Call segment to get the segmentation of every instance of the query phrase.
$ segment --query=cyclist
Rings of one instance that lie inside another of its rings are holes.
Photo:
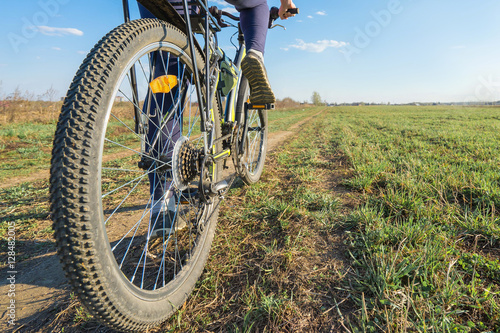
[[[250,88],[250,102],[256,104],[267,104],[275,103],[275,96],[271,88],[264,64],[264,53],[269,21],[269,7],[266,0],[224,0],[235,6],[240,15],[240,24],[244,35],[246,47],[248,51],[241,65],[243,74],[248,80]],[[164,180],[154,172],[150,172],[149,176],[152,199],[151,208],[151,225],[153,226],[152,237],[160,237],[164,234],[168,235],[174,223],[176,231],[186,227],[185,221],[175,213],[176,200],[173,191],[169,190],[171,183]],[[147,136],[150,144],[157,135],[157,130],[161,131],[160,140],[156,140],[155,147],[150,147],[149,153],[156,157],[165,154],[167,159],[171,158],[173,147],[170,146],[177,141],[181,134],[179,121],[173,120],[166,124],[162,130],[159,125],[161,117],[158,111],[152,113],[156,115],[150,118]],[[287,10],[296,7],[292,0],[281,0],[281,6],[279,10],[279,17],[284,20],[295,15],[287,12]],[[177,91],[172,91],[171,95],[164,98],[163,94],[157,94],[154,102],[164,110],[168,110],[173,101],[170,96],[175,96]],[[177,75],[177,63],[176,59],[170,59],[167,70],[172,75]],[[139,4],[140,13],[142,18],[155,18],[146,8]],[[164,75],[163,66],[155,66],[155,78]],[[178,5],[174,8],[183,15],[183,7]],[[163,58],[158,54],[153,61],[157,62]],[[189,11],[196,12],[196,6],[192,6]],[[169,142],[166,147],[160,143]],[[145,102],[144,111],[148,107]]]
[[[264,63],[264,52],[268,28],[269,18],[269,8],[266,0],[224,0],[227,2],[234,5],[240,14],[240,23],[245,39],[246,47],[248,51],[247,55],[242,62],[242,68],[243,74],[249,81],[251,91],[250,98],[251,103],[258,104],[275,103],[275,97],[270,85]],[[292,0],[281,0],[281,6],[279,10],[279,15],[281,19],[287,19],[295,15],[287,12],[287,10],[296,7]],[[152,14],[139,4],[141,15],[143,17],[153,17]],[[183,13],[183,10],[179,8],[178,11]],[[173,0],[168,1],[173,3]]]
[[[268,28],[269,20],[269,8],[266,0],[225,0],[229,3],[233,4],[240,14],[240,23],[245,39],[245,43],[248,51],[247,56],[243,59],[241,67],[244,76],[248,79],[250,87],[250,102],[256,104],[275,103],[275,97],[270,85],[264,63],[264,51]],[[281,19],[286,19],[294,15],[286,12],[289,8],[296,8],[292,0],[281,0],[281,5],[279,15]]]

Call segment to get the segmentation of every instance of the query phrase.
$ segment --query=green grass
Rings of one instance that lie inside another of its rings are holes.
[[[242,186],[241,182],[236,184],[221,209],[220,221],[205,272],[192,296],[184,308],[159,330],[173,332],[223,331],[238,332],[280,332],[323,331],[339,326],[337,312],[334,300],[345,298],[345,292],[341,290],[341,278],[348,268],[339,262],[339,258],[345,258],[344,253],[334,256],[326,255],[330,250],[323,240],[336,231],[342,223],[340,210],[341,203],[330,190],[320,190],[324,180],[313,175],[329,172],[330,163],[320,156],[330,143],[307,140],[302,138],[315,136],[318,130],[310,125],[289,145],[285,145],[270,157],[261,181],[251,186]],[[313,110],[308,116],[318,112]]]
[[[6,125],[0,125],[0,181],[9,178],[28,175],[34,172],[49,168],[50,164],[50,152],[56,124],[26,123],[17,123]]]
[[[268,112],[269,130],[271,132],[287,130],[292,126],[298,122],[310,116],[316,112],[317,112],[322,108],[297,108],[299,109],[283,110],[276,110]]]
[[[498,171],[500,164],[500,129],[499,108],[409,107],[361,107],[357,108],[338,108],[330,113],[325,125],[331,133],[331,145],[348,156],[355,175],[344,184],[359,192],[364,203],[346,219],[352,228],[350,240],[357,274],[355,283],[351,283],[353,298],[362,310],[358,323],[358,331],[379,330],[398,332],[416,331],[423,332],[477,332],[498,329],[500,325],[500,264],[498,258],[500,242],[500,220],[497,209],[500,203],[500,177]]]
[[[310,123],[268,159],[262,181],[249,187],[237,183],[221,209],[220,223],[205,272],[187,303],[161,330],[181,332],[214,331],[248,332],[295,331],[410,332],[500,332],[500,220],[498,212],[500,205],[500,122],[500,108],[483,108],[391,106],[331,107]],[[4,222],[14,220],[26,229],[19,235],[33,238],[48,232],[46,227],[36,229],[32,226],[48,217],[40,215],[48,208],[41,203],[46,195],[45,185],[23,185],[2,192]],[[291,125],[318,112],[321,108],[269,113],[271,131],[287,130]],[[97,324],[75,305],[75,310],[64,316],[67,324],[78,331]],[[18,156],[36,155],[40,149],[21,145]]]
[[[38,171],[49,170],[53,137],[55,130],[55,123],[14,123],[0,126],[0,147],[1,151],[0,164],[0,181],[31,175]],[[2,222],[0,226],[0,231],[4,222],[14,220],[22,222],[23,216],[28,220],[32,220],[39,213],[39,208],[35,208],[40,202],[39,198],[48,199],[46,182],[39,182],[35,184],[20,184],[0,191]],[[126,145],[136,140],[136,136],[134,135],[116,120],[111,120],[109,130],[109,134],[114,141]],[[119,168],[125,165],[129,167],[138,164],[136,155],[121,157],[113,161],[106,162],[107,166]],[[298,111],[278,111],[271,117],[276,123],[287,122],[294,116],[302,113],[302,109]],[[113,144],[106,143],[106,147],[112,147],[106,151],[109,153],[123,152],[123,149]],[[133,127],[133,123],[127,119],[126,123],[129,127]],[[107,171],[107,175],[111,176],[117,172]],[[136,176],[132,174],[128,174],[129,179]],[[8,213],[14,210],[12,214]]]
[[[15,223],[16,235],[16,249],[17,255],[16,261],[20,262],[33,256],[42,251],[46,252],[47,248],[52,246],[52,229],[49,220],[48,205],[48,183],[45,181],[34,184],[24,184],[0,190],[0,267],[4,267],[7,261],[8,243],[8,237],[7,232],[9,223]]]
[[[0,125],[0,181],[12,178],[27,176],[39,171],[48,170],[50,167],[50,163],[52,144],[56,123],[33,123],[16,123],[5,125]],[[311,114],[307,111],[303,113],[303,109],[293,109],[286,111],[274,111],[269,114],[269,119],[273,121],[271,127],[271,131],[284,130],[293,124]],[[137,137],[116,120],[111,118],[108,137],[118,143],[127,145],[137,140]],[[109,153],[119,152],[122,148],[113,144],[106,143],[106,150]],[[128,120],[124,121],[129,128],[133,128],[133,121]],[[200,133],[198,128],[194,128],[191,134],[196,136]]]

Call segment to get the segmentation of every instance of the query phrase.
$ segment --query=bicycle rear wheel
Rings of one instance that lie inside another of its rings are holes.
[[[202,154],[222,147],[210,147],[213,138],[220,137],[219,112],[216,105],[209,116],[215,125],[210,133],[200,133],[201,116],[197,104],[191,57],[184,34],[169,24],[157,20],[143,19],[124,24],[112,31],[97,44],[85,60],[76,75],[65,100],[55,135],[51,171],[51,208],[58,251],[66,274],[76,293],[89,312],[109,326],[121,331],[144,331],[168,319],[190,294],[204,267],[214,235],[218,213],[218,199],[206,203],[200,200],[197,193],[200,174],[197,164]],[[222,173],[220,165],[212,164],[206,169],[205,178],[216,182]],[[161,224],[169,227],[153,239],[153,231]],[[137,96],[131,87],[133,72],[137,74]],[[195,54],[198,68],[204,69],[204,61],[200,54]]]
[[[244,138],[244,150],[240,160],[241,170],[239,170],[240,176],[246,184],[252,184],[257,182],[260,178],[263,171],[267,150],[268,128],[268,123],[267,110],[257,109],[253,109],[248,111],[248,117],[242,121],[248,129],[246,137]],[[250,90],[247,78],[243,77],[240,86],[238,94],[237,110],[241,110],[241,114],[244,115],[244,103],[249,100]]]

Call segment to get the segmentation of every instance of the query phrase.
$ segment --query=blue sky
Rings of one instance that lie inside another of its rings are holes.
[[[266,52],[266,63],[273,88],[278,98],[291,97],[300,101],[309,100],[313,91],[319,92],[323,99],[332,102],[385,102],[398,103],[418,101],[431,101],[500,100],[500,0],[294,0],[301,14],[282,23],[288,30],[276,29],[269,31]],[[40,95],[52,86],[63,97],[72,78],[86,54],[103,35],[122,22],[121,0],[22,0],[17,1],[4,1],[0,15],[0,82],[0,98],[10,93],[17,87]],[[230,29],[220,37],[221,47],[229,46]],[[131,0],[133,18],[138,16],[136,3]],[[270,5],[279,6],[279,0],[268,0]]]

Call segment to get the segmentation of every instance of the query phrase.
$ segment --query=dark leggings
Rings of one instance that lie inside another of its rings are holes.
[[[247,50],[253,49],[264,53],[269,21],[269,8],[266,0],[226,0],[226,2],[233,4],[240,14],[240,24],[245,38],[245,42]]]
[[[226,0],[227,3],[233,4],[240,14],[240,24],[245,38],[246,50],[253,49],[264,53],[265,46],[268,28],[269,16],[269,8],[266,0]],[[142,18],[152,18],[154,17],[149,11],[139,4],[140,13]],[[183,10],[179,8],[178,11],[183,14]]]
[[[166,94],[160,93],[152,95],[148,89],[148,94],[143,106],[143,112],[148,115],[147,139],[148,143],[146,150],[155,158],[162,156],[167,160],[171,159],[175,143],[180,137],[182,133],[182,114],[186,93],[184,92],[182,96],[178,96],[182,93],[182,88],[186,88],[188,84],[181,64],[176,57],[168,57],[168,52],[154,52],[151,61],[151,67],[154,67],[153,77],[156,78],[166,74],[170,75],[174,75],[184,82],[178,85]],[[160,200],[168,188],[169,183],[162,182],[157,172],[149,172],[150,190],[154,200]],[[182,99],[177,108],[173,110],[174,103],[178,102],[180,98]],[[165,124],[161,119],[170,116],[171,119]],[[170,115],[169,112],[176,112]],[[159,127],[163,124],[163,128]]]
[[[159,129],[160,117],[166,116],[158,112],[154,109],[166,111],[170,109],[176,96],[179,92],[181,86],[177,86],[170,94],[155,94],[153,98],[145,102],[143,109],[144,112],[151,115],[148,125],[147,137],[149,144],[152,144],[157,136],[156,144],[148,149],[152,156],[157,158],[161,155],[165,155],[167,159],[171,158],[173,146],[182,134],[181,123],[178,118],[181,117],[180,107],[176,111],[176,115],[172,116],[170,120],[163,129]],[[253,49],[264,53],[266,38],[268,29],[269,13],[269,8],[266,0],[226,0],[226,2],[233,4],[240,14],[240,23],[245,39],[247,50]],[[163,56],[158,52],[153,56],[152,64],[155,68],[154,75],[155,78],[166,74],[163,66],[168,66],[167,70],[169,75],[177,75],[182,74],[178,68],[179,63],[176,58],[170,57],[168,64],[160,65],[162,61],[166,61],[167,53],[163,51]],[[153,196],[153,200],[161,200],[169,183],[163,183],[156,172],[149,172],[150,192]],[[143,5],[138,3],[140,12],[141,18],[155,18]],[[183,14],[182,8],[176,8],[181,15]],[[159,130],[161,131],[160,135],[157,135]]]

